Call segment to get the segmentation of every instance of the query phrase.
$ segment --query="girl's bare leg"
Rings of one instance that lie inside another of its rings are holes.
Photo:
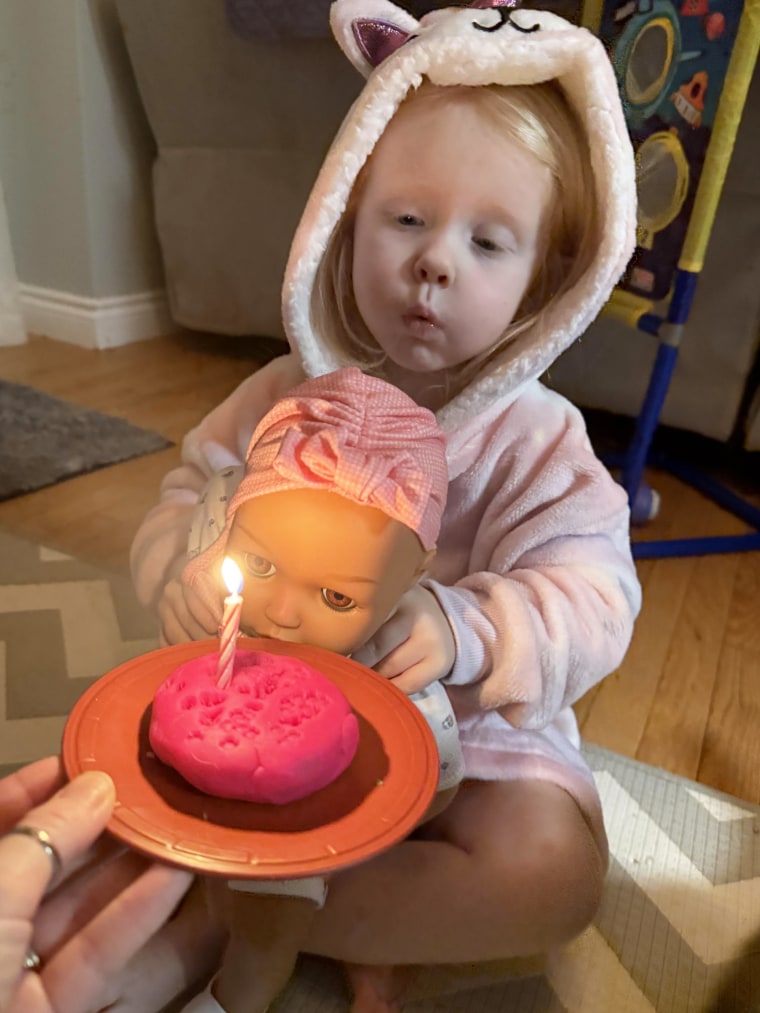
[[[345,967],[353,997],[352,1009],[358,1013],[399,1013],[408,982],[410,971],[409,967],[402,965],[356,964],[346,962]],[[458,785],[438,792],[419,825],[425,825],[447,808],[456,796],[459,789]]]
[[[289,980],[316,910],[314,902],[305,898],[230,892],[227,907],[229,921],[230,937],[221,968],[212,986],[212,994],[227,1013],[263,1013]]]
[[[353,998],[351,1009],[352,1013],[401,1013],[403,1001],[407,988],[411,968],[401,965],[346,964],[346,968]]]
[[[591,922],[600,899],[606,861],[575,801],[562,788],[544,780],[505,782],[467,782],[450,805],[409,840],[371,861],[333,876],[325,908],[315,915],[303,949],[354,964],[384,965],[471,962],[544,953],[570,940]],[[355,1003],[354,1013],[397,1009],[392,995],[387,1006]]]

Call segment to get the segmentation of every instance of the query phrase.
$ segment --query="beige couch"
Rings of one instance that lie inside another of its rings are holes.
[[[159,151],[154,170],[155,219],[164,261],[171,311],[177,322],[192,329],[226,334],[281,336],[279,288],[292,234],[329,141],[362,82],[338,49],[327,29],[328,0],[297,0],[289,5],[276,0],[116,0],[136,80]],[[691,319],[665,409],[664,422],[725,440],[735,427],[757,351],[760,316],[760,185],[756,167],[760,158],[760,79],[756,76]],[[578,403],[633,415],[639,410],[655,351],[655,340],[602,318],[551,371],[551,383]],[[748,413],[749,446],[760,449],[760,407]],[[418,14],[441,3],[404,0],[404,6]],[[233,7],[249,20],[242,27],[227,16]]]
[[[279,291],[290,241],[307,195],[331,137],[362,83],[358,74],[340,54],[331,37],[246,37],[233,31],[222,0],[117,0],[117,7],[140,95],[158,147],[153,179],[156,225],[164,262],[170,306],[175,321],[189,328],[228,334],[280,335]]]
[[[290,241],[307,196],[334,133],[361,86],[362,78],[341,54],[330,33],[328,15],[331,0],[297,0],[289,5],[280,0],[115,0],[136,82],[158,150],[153,179],[156,225],[164,263],[170,307],[175,320],[188,328],[227,334],[281,336],[279,293]],[[441,4],[432,0],[412,0],[404,5],[418,15]]]

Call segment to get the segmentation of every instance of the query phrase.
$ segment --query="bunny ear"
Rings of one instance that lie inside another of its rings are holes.
[[[420,22],[407,11],[388,0],[335,0],[330,7],[330,21],[332,30],[339,45],[352,64],[367,78],[375,67],[394,52],[418,30]]]
[[[404,44],[411,37],[411,33],[396,25],[386,20],[362,18],[352,22],[352,30],[358,47],[363,57],[371,67],[375,67]]]

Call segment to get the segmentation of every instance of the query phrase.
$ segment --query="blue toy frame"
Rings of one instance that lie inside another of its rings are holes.
[[[627,493],[634,524],[651,520],[653,495],[643,476],[648,465],[670,472],[755,529],[746,534],[633,542],[634,558],[659,558],[760,550],[760,510],[696,468],[668,455],[652,453],[652,444],[690,313],[703,260],[760,43],[760,0],[682,0],[678,10],[674,0],[587,0],[581,20],[607,44],[619,84],[639,170],[639,246],[607,309],[632,326],[659,339],[658,351],[632,439],[625,452],[608,463],[620,469],[620,480]],[[651,210],[642,196],[643,165],[649,158],[654,168],[670,159],[671,203],[664,211]],[[642,57],[642,38],[649,32],[650,52]],[[635,52],[640,65],[632,68]]]

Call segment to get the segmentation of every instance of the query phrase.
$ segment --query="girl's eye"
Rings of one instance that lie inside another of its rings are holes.
[[[332,609],[338,611],[348,611],[354,608],[356,603],[353,599],[337,591],[327,588],[323,588],[321,592],[323,600]]]
[[[411,214],[404,214],[397,216],[398,223],[403,226],[419,226],[423,224],[421,219]]]
[[[276,570],[273,564],[267,558],[251,553],[249,553],[244,556],[245,565],[248,572],[255,577],[260,578],[268,577],[274,574]]]
[[[502,248],[494,241],[486,237],[475,237],[473,241],[477,247],[485,252],[493,253],[500,252]]]

